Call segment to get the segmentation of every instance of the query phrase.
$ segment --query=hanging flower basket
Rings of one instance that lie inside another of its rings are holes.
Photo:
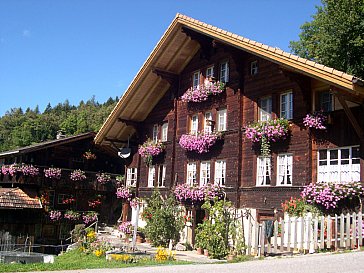
[[[249,139],[254,143],[260,143],[261,147],[261,152],[262,156],[268,156],[270,153],[270,147],[271,143],[286,139],[288,135],[289,131],[289,122],[285,119],[282,118],[278,119],[273,119],[266,121],[262,121],[254,123],[246,127],[245,136]]]
[[[75,170],[70,174],[70,179],[74,181],[82,181],[86,179],[86,177],[85,172],[79,169]]]
[[[328,119],[326,115],[325,115],[323,111],[317,111],[312,114],[308,113],[304,119],[303,118],[303,123],[307,128],[311,128],[319,130],[326,130],[326,123]]]
[[[81,215],[79,215],[81,214],[77,212],[72,210],[67,210],[64,214],[64,218],[72,221],[76,221],[79,220]]]
[[[154,157],[162,153],[165,148],[164,144],[160,141],[159,140],[157,141],[156,142],[150,139],[149,139],[141,145],[138,150],[138,152],[147,164],[148,165],[152,164],[153,157]]]
[[[20,171],[20,168],[18,164],[14,163],[10,165],[3,165],[1,169],[2,174],[7,175],[13,176],[17,174],[18,171]]]
[[[222,134],[218,132],[213,132],[211,133],[198,133],[197,135],[189,134],[183,134],[180,139],[179,142],[180,146],[184,149],[188,151],[195,152],[200,154],[209,152],[211,147],[216,143],[216,141],[222,137]]]
[[[109,174],[103,173],[100,173],[96,174],[96,175],[98,183],[102,184],[106,184],[107,183],[111,180],[111,176]]]
[[[83,155],[84,158],[88,160],[95,160],[97,158],[96,155],[89,150],[90,151],[86,151]]]
[[[205,83],[196,87],[192,88],[190,88],[182,95],[181,100],[185,102],[202,102],[207,100],[209,96],[214,95],[216,95],[222,93],[225,89],[225,84],[218,81],[216,82],[205,81]]]
[[[39,170],[38,168],[33,166],[33,165],[22,164],[18,169],[19,171],[23,173],[23,175],[28,176],[29,176],[33,177],[38,175],[39,174]]]
[[[61,177],[61,172],[62,172],[60,168],[47,168],[49,169],[45,169],[44,172],[45,177],[52,179],[57,179],[58,181]]]
[[[94,208],[94,209],[99,207],[102,203],[99,197],[98,197],[94,199],[93,199],[89,201],[88,200],[88,205],[90,208]]]
[[[91,211],[83,213],[82,217],[83,223],[87,225],[91,223],[96,222],[98,219],[98,214],[94,211]]]
[[[49,217],[51,221],[58,221],[62,219],[62,215],[61,211],[53,210],[49,212]]]
[[[116,194],[118,199],[119,198],[126,200],[130,200],[132,196],[132,193],[129,187],[126,187],[122,186],[118,188],[117,189]]]

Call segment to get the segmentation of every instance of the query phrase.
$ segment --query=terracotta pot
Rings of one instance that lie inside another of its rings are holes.
[[[203,255],[203,249],[199,247],[196,249],[198,255]]]
[[[204,249],[204,256],[208,257],[209,255],[209,253],[207,249]]]

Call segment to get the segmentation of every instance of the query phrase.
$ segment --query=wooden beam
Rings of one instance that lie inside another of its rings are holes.
[[[364,139],[364,134],[363,130],[349,107],[348,106],[345,99],[341,94],[337,93],[336,96],[344,110],[344,111],[353,127],[359,138],[362,143]]]
[[[169,71],[163,70],[159,68],[153,68],[152,71],[154,73],[158,76],[164,80],[165,80],[172,86],[174,86],[178,84],[179,79],[179,75]]]
[[[195,31],[191,29],[186,27],[182,27],[182,32],[186,34],[192,40],[194,40],[200,44],[201,50],[200,54],[200,58],[209,61],[214,50],[214,43],[212,38],[210,37]]]
[[[124,123],[127,127],[128,126],[134,127],[135,130],[139,130],[138,129],[140,125],[140,122],[134,121],[128,119],[122,118],[120,118],[116,119],[120,122]]]

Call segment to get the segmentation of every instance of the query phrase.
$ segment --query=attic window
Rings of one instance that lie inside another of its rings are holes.
[[[257,61],[253,61],[252,63],[251,61],[250,67],[250,71],[251,75],[256,75],[258,72],[258,63]]]

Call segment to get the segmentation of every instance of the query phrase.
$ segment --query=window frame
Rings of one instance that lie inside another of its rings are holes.
[[[361,170],[360,169],[361,162],[360,155],[360,145],[355,145],[351,146],[346,146],[334,148],[324,149],[319,149],[317,152],[317,182],[353,182],[360,181]],[[348,158],[342,158],[342,150],[349,150]],[[353,150],[359,148],[358,157],[353,157]],[[320,159],[320,152],[323,152],[326,151],[326,159]],[[350,180],[345,180],[344,172],[349,172]],[[331,158],[331,152],[337,151],[337,158]],[[335,172],[337,171],[338,181],[332,178]],[[353,179],[355,175],[354,174],[356,171],[359,179]],[[350,166],[349,170],[345,170],[343,166]],[[326,166],[327,171],[319,170],[321,169],[325,169],[325,167],[319,167],[321,166]],[[337,166],[336,170],[332,170],[336,167],[331,167],[331,171],[329,166],[333,166]],[[343,161],[348,161],[348,164],[342,164]],[[322,180],[321,181],[320,177],[327,178]],[[353,163],[354,159],[358,163]],[[323,161],[325,164],[320,165]],[[357,170],[354,169],[357,168]]]
[[[334,106],[334,95],[329,91],[321,91],[319,92],[318,93],[318,105],[319,109],[317,110],[322,110],[325,112],[330,112],[334,111],[335,107]],[[323,99],[325,95],[328,95],[329,99],[327,102],[326,100],[324,101]],[[326,104],[328,105],[327,109],[322,105],[324,105]]]
[[[223,83],[228,83],[229,81],[229,62],[227,61],[220,63],[220,70],[219,81]],[[225,68],[224,70],[224,66],[226,66]]]
[[[292,90],[291,90],[284,93],[280,94],[280,117],[289,120],[293,119],[293,94]],[[283,106],[283,97],[287,98],[286,99],[284,108]],[[287,114],[283,114],[283,112],[285,113],[289,113]],[[288,101],[287,99],[288,97]]]
[[[222,132],[227,130],[227,108],[222,108],[216,112],[216,131]],[[223,122],[221,122],[221,117],[223,117]]]
[[[164,142],[168,141],[168,121],[166,122],[164,122],[161,127],[161,141]]]
[[[198,70],[192,73],[192,88],[198,88],[200,84],[200,70]]]
[[[211,162],[209,161],[202,161],[200,164],[200,186],[204,186],[211,182]]]
[[[158,140],[158,135],[159,131],[158,124],[154,124],[153,126],[152,133],[152,139],[154,143],[155,141],[155,144]]]
[[[198,131],[199,119],[197,112],[196,114],[192,115],[190,119],[190,130],[189,130],[191,135],[197,135]],[[193,119],[196,118],[195,120]]]
[[[212,78],[210,79],[214,78],[214,65],[208,67],[206,68],[206,72],[205,76],[206,74],[206,79]],[[208,73],[209,69],[211,72],[212,73]]]
[[[135,167],[129,167],[131,168],[127,168],[126,185],[127,186],[132,187],[136,187],[137,181],[137,177],[138,169]]]
[[[158,165],[158,176],[157,187],[159,188],[163,188],[165,187],[166,175],[166,165],[164,164],[160,165]]]
[[[257,159],[257,163],[256,182],[256,186],[261,187],[267,186],[271,186],[272,182],[272,161],[270,156],[266,157],[262,156],[258,156]],[[263,171],[263,175],[260,175],[260,171],[261,167],[260,164],[262,158],[264,162],[262,163],[264,164]],[[260,177],[263,177],[263,179],[262,183],[260,183]],[[267,176],[269,179],[269,183],[267,183]],[[269,164],[266,163],[268,162]],[[268,170],[268,175],[267,173]]]
[[[226,160],[224,159],[219,159],[215,161],[215,165],[214,180],[214,184],[223,187],[227,186],[226,185],[226,171],[227,169],[226,164]]]
[[[155,165],[150,165],[148,168],[148,180],[147,180],[148,182],[147,187],[150,188],[154,188],[155,184],[156,173],[155,170]]]
[[[261,97],[258,102],[258,120],[261,121],[267,121],[271,119],[272,119],[272,97],[271,95],[269,96]],[[262,102],[265,101],[266,101],[267,104],[265,108],[268,108],[265,110],[262,106]]]
[[[213,130],[211,125],[207,123],[211,123],[208,121],[213,121],[212,112],[210,111],[208,111],[204,113],[204,133],[211,133]],[[208,116],[209,114],[209,118]]]
[[[276,186],[293,186],[293,154],[291,153],[282,153],[277,155],[277,175]],[[282,184],[280,181],[281,176],[282,178],[281,169],[282,165],[284,167],[283,182]],[[284,157],[284,165],[282,164],[280,164],[280,158],[281,158]],[[288,176],[290,176],[290,183],[288,183]]]
[[[187,163],[186,178],[186,183],[191,186],[196,185],[197,181],[197,163],[195,162],[189,162]],[[191,177],[190,175],[191,173]]]
[[[258,62],[256,59],[254,62],[253,60],[250,64],[250,75],[252,75],[253,76],[258,74]]]

